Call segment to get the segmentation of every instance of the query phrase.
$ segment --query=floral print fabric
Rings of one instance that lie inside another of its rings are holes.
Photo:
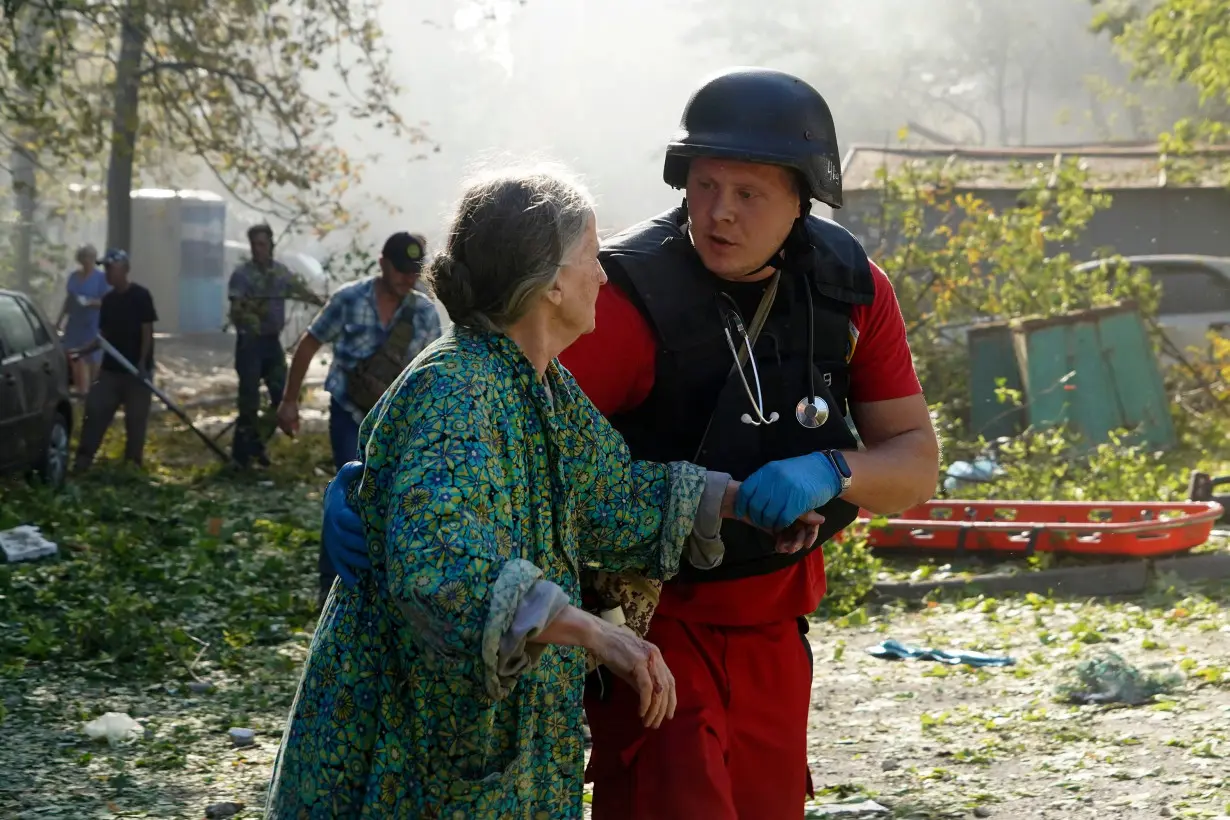
[[[500,642],[527,591],[541,578],[559,585],[578,606],[580,571],[633,572],[659,580],[675,574],[704,486],[705,470],[686,463],[663,465],[631,461],[626,445],[556,362],[547,369],[545,387],[518,347],[504,336],[453,328],[416,358],[368,415],[360,433],[367,465],[354,502],[366,525],[372,568],[353,589],[335,585],[320,620],[278,757],[268,803],[269,818],[581,818],[583,752],[581,722],[585,652],[578,647],[538,646],[513,662],[498,657]]]

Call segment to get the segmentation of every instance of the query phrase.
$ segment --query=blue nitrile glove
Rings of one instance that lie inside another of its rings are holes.
[[[364,526],[359,516],[347,503],[347,493],[351,485],[362,477],[364,466],[362,462],[352,461],[342,466],[335,478],[329,482],[324,495],[324,512],[321,537],[324,549],[343,584],[349,587],[357,581],[357,572],[370,568]]]
[[[733,508],[737,517],[747,519],[757,526],[772,532],[782,531],[805,513],[827,504],[841,492],[841,480],[835,468],[825,454],[817,452],[798,457],[770,462],[755,472],[739,486]]]

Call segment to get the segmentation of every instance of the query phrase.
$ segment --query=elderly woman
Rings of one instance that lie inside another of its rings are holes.
[[[67,324],[63,331],[63,344],[70,349],[83,348],[98,337],[100,312],[103,297],[110,289],[104,273],[97,265],[98,253],[92,245],[83,245],[76,253],[77,267],[68,272],[66,283],[66,296],[56,323],[58,329],[67,317]],[[72,374],[73,386],[78,392],[85,393],[96,378],[103,351],[99,349],[72,361]]]
[[[645,724],[655,726],[674,713],[674,680],[653,645],[576,607],[582,567],[668,578],[683,560],[711,567],[721,558],[721,544],[691,535],[697,514],[730,517],[736,482],[690,464],[633,462],[623,441],[554,360],[574,339],[594,328],[596,295],[604,282],[591,200],[583,190],[553,172],[534,172],[488,177],[465,190],[444,248],[425,276],[456,325],[415,359],[369,413],[359,434],[366,465],[354,503],[365,526],[372,568],[354,587],[334,586],[317,630],[275,768],[268,817],[580,818],[583,754],[581,722],[586,649],[639,690]]]

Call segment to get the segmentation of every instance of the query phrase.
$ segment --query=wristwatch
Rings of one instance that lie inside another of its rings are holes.
[[[838,494],[839,496],[845,492],[849,487],[852,481],[852,473],[844,456],[839,450],[826,450],[822,452],[828,459],[834,468],[839,478],[841,490]]]

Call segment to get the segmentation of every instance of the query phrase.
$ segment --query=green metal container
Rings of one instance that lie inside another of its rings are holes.
[[[1043,430],[1067,423],[1093,445],[1107,441],[1112,430],[1131,429],[1133,442],[1163,450],[1175,445],[1176,436],[1160,371],[1139,312],[1132,302],[1047,318],[1022,320],[974,328],[970,333],[972,409],[970,422],[974,432],[990,438],[1022,432],[1025,426]],[[1023,391],[1024,406],[1016,413],[995,398],[998,380],[1005,379],[1005,386]]]
[[[968,332],[967,342],[971,361],[970,379],[971,393],[971,430],[975,436],[982,436],[989,440],[1019,434],[1027,425],[1025,407],[1012,402],[1000,400],[999,386],[1016,391],[1023,391],[1023,384],[1016,356],[1011,325],[1007,322],[973,326]]]

